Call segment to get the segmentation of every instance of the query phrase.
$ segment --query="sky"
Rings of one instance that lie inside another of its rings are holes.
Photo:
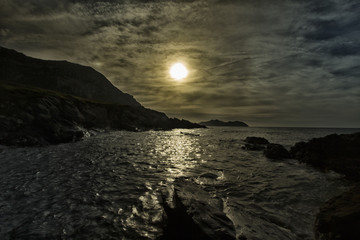
[[[243,121],[252,126],[333,127],[360,127],[360,1],[354,0],[153,0],[0,0],[0,45],[41,59],[64,60],[90,66],[102,73],[119,89],[132,95],[145,107],[164,112],[169,116],[187,119],[195,122],[213,119]],[[182,62],[189,71],[188,77],[181,82],[172,80],[168,69],[176,62]]]

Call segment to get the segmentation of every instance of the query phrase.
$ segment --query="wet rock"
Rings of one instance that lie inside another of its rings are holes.
[[[246,137],[245,142],[251,144],[255,144],[264,145],[269,144],[269,141],[266,139],[262,137]]]
[[[346,192],[329,200],[320,208],[320,212],[317,216],[314,227],[315,239],[320,240],[355,240],[359,239],[360,233],[360,186],[357,186]]]
[[[223,211],[223,203],[221,199],[212,196],[192,181],[184,179],[177,179],[174,183],[174,189],[172,199],[169,201],[164,201],[164,209],[167,217],[167,221],[164,233],[163,239],[184,240],[184,239],[209,240],[216,240],[220,239],[225,240],[235,240],[235,229],[231,220],[227,217]]]
[[[244,140],[245,142],[245,146],[242,147],[242,149],[253,151],[259,151],[264,150],[267,144],[269,144],[269,141],[266,139],[262,137],[248,137]]]
[[[270,143],[270,145],[269,143],[264,151],[264,155],[268,158],[280,160],[290,158],[290,154],[289,153],[282,145],[278,144],[276,144]]]
[[[242,149],[252,151],[260,151],[265,149],[265,146],[264,145],[254,144],[247,144],[246,142],[245,146],[242,147]]]
[[[290,151],[291,157],[297,159],[302,162],[304,162],[324,170],[332,170],[344,174],[351,179],[360,180],[360,133],[356,133],[352,134],[344,134],[340,135],[334,134],[319,138],[315,138],[307,142],[300,142],[295,144]]]

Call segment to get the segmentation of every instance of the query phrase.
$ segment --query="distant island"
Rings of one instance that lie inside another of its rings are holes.
[[[213,120],[202,122],[201,122],[198,124],[205,126],[224,126],[241,127],[247,127],[249,126],[245,123],[240,121],[230,121],[226,122],[222,121],[215,119],[217,120]]]
[[[0,144],[5,145],[28,146],[34,146],[63,143],[79,140],[86,136],[98,131],[109,130],[125,130],[136,131],[153,129],[158,130],[167,130],[177,128],[203,128],[204,126],[184,120],[167,117],[164,113],[145,108],[130,95],[119,90],[103,75],[92,68],[64,61],[54,61],[35,59],[11,49],[0,47]]]

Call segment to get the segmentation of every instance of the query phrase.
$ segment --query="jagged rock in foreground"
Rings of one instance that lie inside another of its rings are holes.
[[[212,120],[198,123],[201,125],[208,126],[223,126],[240,127],[247,127],[249,126],[245,123],[240,121],[230,121],[226,122],[222,121],[215,119],[217,120]]]
[[[359,185],[344,193],[335,197],[326,202],[320,209],[320,213],[318,214],[316,219],[314,228],[315,238],[318,240],[355,240],[359,239],[360,233],[360,187]]]
[[[164,200],[164,207],[167,218],[167,224],[164,233],[163,239],[182,240],[186,239],[189,240],[235,240],[235,229],[231,220],[227,217],[223,211],[223,203],[221,199],[210,196],[210,194],[203,190],[196,184],[190,180],[182,179],[177,179],[174,183],[173,199],[169,202]]]
[[[283,146],[279,144],[269,143],[266,147],[265,151],[264,149],[264,154],[267,158],[279,160],[286,159],[290,158],[290,154],[289,153]]]
[[[0,84],[0,145],[32,146],[54,144],[69,142],[79,140],[93,129],[126,130],[132,130],[132,131],[153,129],[162,130],[166,130],[176,128],[197,128],[202,126],[183,120],[169,118],[163,113],[141,107],[130,106],[115,104],[106,104],[47,90]]]
[[[339,135],[335,134],[330,135],[320,138],[315,138],[307,142],[301,142],[297,143],[291,148],[290,153],[293,158],[324,170],[333,170],[339,173],[345,174],[349,178],[357,180],[360,180],[360,131],[359,133],[349,134],[343,134]]]

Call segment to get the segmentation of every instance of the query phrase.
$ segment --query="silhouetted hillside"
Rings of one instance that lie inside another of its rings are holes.
[[[199,128],[204,127],[187,121],[168,117],[163,113],[142,107],[131,95],[125,94],[112,85],[103,75],[91,68],[63,61],[47,61],[31,58],[15,51],[0,47],[0,144],[27,146],[54,144],[75,141],[98,130],[128,130],[135,131],[152,129],[165,130],[176,128]]]
[[[90,67],[72,63],[65,61],[54,61],[42,60],[28,57],[23,54],[16,51],[0,47],[0,83],[18,84],[52,90],[77,96],[104,102],[135,106],[141,106],[131,95],[124,93],[111,84],[111,82],[103,75]]]

